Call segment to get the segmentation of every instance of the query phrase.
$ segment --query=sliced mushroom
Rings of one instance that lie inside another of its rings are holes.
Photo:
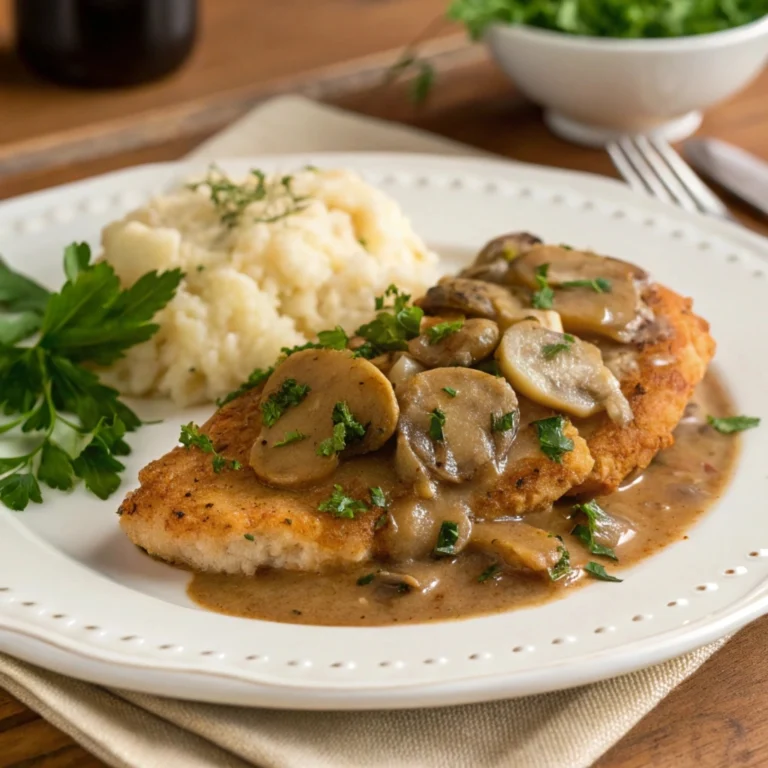
[[[532,308],[529,292],[523,288],[505,287],[481,280],[463,278],[444,277],[439,283],[428,290],[427,294],[416,302],[426,312],[433,315],[453,311],[471,318],[482,318],[495,321],[503,330],[512,324],[528,317],[535,317],[547,325],[559,323],[559,317],[555,317],[556,313],[543,311]]]
[[[560,313],[565,330],[576,333],[593,333],[623,342],[632,341],[639,330],[653,318],[652,312],[642,300],[642,292],[649,278],[647,273],[635,266],[619,260],[556,246],[535,246],[522,256],[511,263],[508,275],[511,282],[536,291],[538,287],[536,270],[548,264],[547,279],[549,286],[555,290],[554,308]],[[607,282],[608,288],[595,290],[598,280]],[[583,285],[568,285],[586,280]]]
[[[388,377],[394,388],[396,393],[402,390],[410,379],[415,375],[422,372],[427,369],[422,364],[413,359],[410,355],[401,353],[397,360],[391,367],[388,373]]]
[[[410,589],[421,590],[421,584],[413,575],[382,570],[377,572],[376,577],[385,584],[397,587],[404,585]]]
[[[505,332],[496,354],[501,372],[521,394],[543,405],[575,416],[584,418],[605,409],[612,420],[624,426],[632,422],[633,414],[616,378],[604,364],[600,350],[595,346],[576,337],[557,333],[545,329],[537,321],[529,320],[514,325]]]
[[[535,245],[541,244],[541,240],[533,235],[523,232],[515,232],[495,238],[488,242],[481,250],[472,265],[462,270],[459,276],[499,283],[507,282],[506,277],[510,262],[528,251]]]
[[[456,368],[438,368],[418,374],[412,378],[401,395],[401,415],[399,427],[401,435],[416,456],[433,475],[453,483],[460,483],[471,479],[480,468],[490,463],[500,472],[503,468],[507,455],[516,435],[519,418],[517,398],[513,390],[504,379],[472,369]]]
[[[422,334],[410,341],[407,346],[410,355],[424,365],[431,368],[457,366],[470,367],[490,356],[497,347],[500,336],[499,327],[494,321],[485,319],[471,319],[464,321],[462,327],[438,341],[432,341],[428,330],[435,325],[446,321],[441,318],[429,318],[422,326]]]
[[[318,455],[319,444],[333,435],[333,412],[337,403],[345,403],[355,420],[367,428],[364,435],[342,451],[345,457],[377,450],[394,434],[399,416],[399,408],[392,386],[386,377],[367,360],[353,357],[350,352],[322,349],[298,352],[286,359],[267,380],[262,396],[262,403],[279,391],[285,381],[291,379],[310,388],[306,396],[298,404],[287,407],[271,427],[264,424],[251,450],[250,462],[257,476],[266,483],[277,487],[298,488],[313,484],[331,475],[339,464],[339,455],[336,451],[327,456]],[[283,445],[275,445],[284,441],[290,441]]]
[[[562,553],[560,540],[546,531],[522,522],[503,522],[501,523],[479,523],[474,526],[469,545],[472,549],[479,550],[498,558],[506,565],[514,569],[522,569],[541,573],[548,572],[560,559]]]

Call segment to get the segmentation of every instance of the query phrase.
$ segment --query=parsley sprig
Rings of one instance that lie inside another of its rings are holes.
[[[537,289],[532,296],[532,306],[537,309],[549,310],[553,307],[554,292],[548,282],[548,274],[550,265],[547,263],[538,266],[535,270],[534,276],[537,284]]]
[[[360,423],[352,414],[346,402],[340,401],[335,404],[332,413],[333,431],[332,436],[321,442],[316,449],[316,453],[321,456],[327,457],[344,450],[349,444],[360,440],[364,437],[368,427]]]
[[[428,339],[430,344],[435,344],[456,333],[464,326],[464,318],[457,318],[459,319],[446,321],[430,326],[427,330]]]
[[[317,506],[319,511],[331,513],[334,517],[354,519],[357,513],[368,511],[368,506],[364,501],[355,499],[346,495],[342,486],[334,483],[332,495]]]
[[[356,334],[366,340],[366,344],[355,352],[359,355],[370,358],[387,351],[407,349],[407,342],[420,334],[420,324],[424,314],[421,308],[410,305],[411,296],[402,292],[393,284],[388,287],[383,295],[375,299],[375,308],[378,312],[374,320],[357,329]],[[392,302],[388,303],[390,297]]]
[[[707,423],[717,431],[723,434],[730,434],[743,431],[754,428],[760,425],[760,418],[756,417],[739,416],[719,418],[709,415],[707,418]]]
[[[200,432],[199,427],[192,422],[181,427],[179,442],[188,450],[194,446],[204,453],[212,455],[212,465],[214,472],[218,474],[224,469],[229,468],[233,470],[238,470],[243,467],[239,461],[225,458],[222,454],[218,452],[210,437]]]
[[[457,523],[452,521],[443,521],[439,530],[437,540],[433,552],[434,557],[444,557],[456,555],[455,547],[459,539],[459,528]]]
[[[59,293],[51,293],[0,263],[0,309],[10,312],[0,316],[0,407],[11,420],[0,427],[0,433],[19,432],[39,438],[23,453],[0,460],[0,501],[13,510],[24,510],[30,502],[42,502],[41,482],[57,490],[70,490],[80,478],[88,489],[103,500],[118,488],[123,464],[117,459],[131,452],[123,437],[143,424],[137,415],[119,399],[119,392],[102,384],[89,366],[107,366],[123,356],[127,349],[152,337],[160,327],[150,321],[171,300],[183,276],[179,270],[144,275],[131,288],[123,289],[112,267],[105,262],[90,264],[91,253],[87,243],[72,244],[65,250],[64,267],[67,280]],[[33,345],[19,345],[33,333],[40,334]]]
[[[567,421],[561,414],[552,417],[532,422],[536,429],[541,451],[549,458],[556,463],[562,463],[562,458],[565,453],[573,451],[574,447],[574,441],[565,435],[564,431]]]
[[[574,511],[584,514],[587,519],[587,524],[577,524],[570,533],[575,536],[583,542],[591,554],[603,556],[618,561],[615,551],[610,547],[600,544],[595,538],[606,525],[610,519],[608,514],[593,500],[574,506]]]
[[[568,550],[562,542],[562,539],[558,536],[561,542],[558,546],[557,551],[559,555],[559,559],[548,571],[551,581],[557,581],[571,574],[572,570],[570,559],[570,554]]]

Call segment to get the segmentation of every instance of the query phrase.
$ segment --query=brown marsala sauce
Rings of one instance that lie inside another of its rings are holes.
[[[371,626],[433,622],[508,611],[564,596],[576,586],[594,581],[585,577],[554,582],[536,575],[507,572],[479,583],[478,578],[493,561],[488,555],[466,551],[458,557],[410,563],[402,569],[423,584],[424,590],[400,593],[393,587],[378,584],[378,579],[359,587],[358,579],[388,566],[371,561],[354,569],[324,574],[264,570],[252,577],[195,573],[188,589],[189,596],[203,608],[230,615],[287,623],[338,626]],[[621,567],[632,564],[685,537],[686,530],[722,495],[731,475],[739,451],[738,435],[721,435],[706,424],[706,414],[727,415],[733,412],[732,404],[715,373],[710,372],[702,382],[675,432],[675,445],[659,454],[645,471],[627,478],[619,492],[596,499],[604,510],[623,521],[634,534],[615,548],[620,564],[590,555],[581,543],[569,534],[575,523],[567,518],[574,501],[561,501],[551,510],[526,516],[524,521],[562,536],[571,554],[571,563],[577,567],[591,559],[604,563],[609,573],[622,577]],[[601,589],[621,589],[621,584],[600,584]]]

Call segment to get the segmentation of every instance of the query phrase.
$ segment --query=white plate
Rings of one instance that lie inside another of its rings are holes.
[[[595,583],[558,602],[501,615],[430,625],[377,628],[338,628],[295,626],[227,617],[196,609],[185,595],[186,574],[142,556],[120,532],[114,513],[122,493],[135,485],[138,468],[175,444],[180,422],[205,419],[206,409],[181,412],[161,407],[166,422],[144,428],[134,437],[123,489],[105,503],[79,490],[67,496],[47,489],[45,503],[18,514],[0,510],[0,649],[50,669],[107,685],[214,702],[317,709],[433,706],[523,695],[586,683],[662,661],[723,635],[768,610],[767,427],[746,433],[739,471],[723,499],[690,532],[690,537],[623,573],[622,585]],[[447,271],[469,258],[486,239],[505,231],[525,228],[551,241],[593,248],[648,267],[660,281],[696,298],[696,309],[711,320],[719,346],[717,365],[735,396],[740,412],[765,417],[768,386],[766,244],[729,224],[694,217],[632,194],[617,183],[589,176],[484,160],[388,155],[335,155],[260,159],[221,163],[227,169],[243,173],[252,166],[290,170],[304,164],[353,167],[399,200],[422,236],[445,257]],[[61,283],[60,258],[65,243],[84,239],[97,247],[101,226],[191,173],[192,166],[169,164],[136,168],[14,200],[0,206],[0,250],[10,262],[54,288]]]

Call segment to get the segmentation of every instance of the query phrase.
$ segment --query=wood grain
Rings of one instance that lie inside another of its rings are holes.
[[[29,148],[28,140],[71,149],[73,137],[97,137],[110,154],[83,157],[63,151],[44,165],[33,163],[26,173],[0,176],[0,199],[138,163],[179,158],[217,127],[194,122],[178,132],[174,108],[215,103],[235,104],[232,93],[251,88],[257,80],[265,90],[303,71],[311,83],[318,68],[404,43],[443,6],[443,0],[357,0],[326,0],[322,17],[312,0],[284,0],[274,4],[259,3],[259,14],[244,0],[220,0],[220,4],[208,3],[207,13],[221,14],[205,34],[189,72],[141,90],[108,94],[58,93],[48,108],[48,125],[37,110],[54,89],[23,78],[11,85],[0,74],[0,101],[5,122],[0,121],[0,159],[12,154],[7,147]],[[735,766],[762,768],[768,764],[768,655],[764,650],[768,617],[751,624],[675,691],[595,764],[597,768],[729,768]],[[537,108],[523,100],[483,56],[474,52],[470,57],[449,59],[436,92],[426,108],[416,109],[408,101],[402,83],[384,90],[363,79],[356,88],[327,91],[327,98],[349,109],[417,126],[519,160],[610,175],[616,175],[605,153],[573,146],[546,133]],[[0,768],[96,768],[103,764],[0,689]],[[768,72],[741,95],[708,113],[701,133],[732,141],[768,160]],[[309,19],[320,24],[327,36],[304,48],[289,41],[291,56],[279,50],[271,31],[286,33],[288,23],[275,8],[284,6],[295,14],[309,8]],[[237,60],[237,67],[228,66],[226,36],[231,35],[233,45],[244,40],[246,23],[262,22],[261,36],[273,42],[265,47],[265,61]],[[153,113],[161,128],[136,144],[124,144],[125,132],[115,131],[121,114],[141,120]],[[736,215],[755,229],[768,235],[768,223],[726,196]],[[357,14],[358,27],[343,34],[332,21],[349,12]],[[13,112],[9,125],[5,106],[27,104],[33,113],[28,125],[21,112]],[[353,72],[356,66],[346,63],[338,71]],[[0,4],[0,39],[5,18]]]

